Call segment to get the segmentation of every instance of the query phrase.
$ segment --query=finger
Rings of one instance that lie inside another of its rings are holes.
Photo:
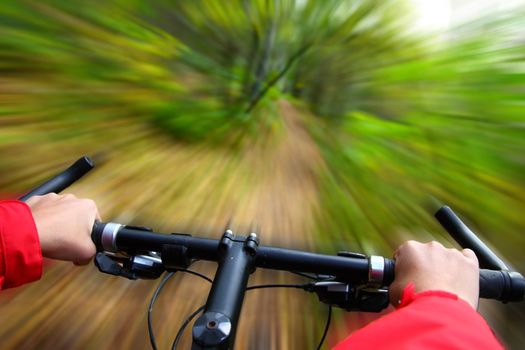
[[[401,251],[405,250],[409,246],[415,242],[410,240],[408,241],[407,241],[398,246],[397,248],[394,252],[394,258],[398,257]]]
[[[463,255],[471,260],[478,262],[478,259],[476,255],[473,250],[466,248],[468,249],[463,249],[461,252]]]
[[[397,282],[395,282],[391,284],[389,288],[389,300],[391,305],[395,307],[399,306],[400,302],[401,295],[399,291],[400,291],[400,288]]]
[[[85,260],[77,260],[73,261],[73,264],[77,266],[84,266],[88,264],[91,260],[92,259],[87,259]]]
[[[25,201],[27,205],[31,206],[35,204],[40,200],[41,196],[33,196],[31,197]]]
[[[412,250],[419,246],[423,245],[423,244],[414,240],[408,240],[402,244],[395,250],[394,255],[394,259],[396,259],[405,252]]]
[[[100,221],[101,219],[98,209],[97,205],[96,205],[95,201],[94,201],[90,199],[81,199],[82,203],[84,206],[84,210],[85,210],[92,214],[94,213],[95,218]]]
[[[58,196],[54,193],[48,193],[50,194],[41,195],[37,195],[31,196],[28,200],[24,201],[30,206],[39,202],[44,202],[49,199],[51,199],[56,197]]]

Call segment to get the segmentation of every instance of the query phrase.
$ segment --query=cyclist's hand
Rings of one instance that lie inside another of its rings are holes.
[[[52,193],[42,196],[33,196],[27,202],[31,209],[38,232],[43,256],[50,258],[71,261],[78,265],[87,264],[97,251],[91,239],[91,233],[94,222],[100,218],[96,205],[92,200],[86,199],[79,199],[70,194],[62,195]]]
[[[397,304],[406,285],[410,282],[414,283],[416,293],[429,290],[438,290],[453,293],[476,309],[478,304],[479,294],[479,265],[475,253],[469,249],[459,250],[446,248],[438,242],[432,242],[424,244],[414,241],[407,241],[396,250],[394,257],[396,261],[395,268],[395,279],[390,288],[390,300],[393,305]]]

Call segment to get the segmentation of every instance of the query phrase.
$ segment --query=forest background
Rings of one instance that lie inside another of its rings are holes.
[[[0,8],[0,187],[3,198],[16,197],[83,154],[96,155],[98,169],[69,190],[78,196],[96,199],[104,220],[151,226],[159,231],[219,237],[230,218],[236,231],[245,233],[256,221],[263,243],[332,254],[341,249],[388,256],[405,239],[438,240],[449,246],[456,246],[431,216],[438,202],[450,205],[507,261],[524,273],[525,221],[525,8],[523,2],[484,1],[485,12],[472,7],[475,1],[446,2],[445,15],[437,10],[423,17],[415,1],[385,0],[322,0],[145,1],[131,0],[89,1],[1,1]],[[100,274],[94,266],[79,268],[66,263],[46,261],[42,281],[1,293],[0,336],[6,349],[148,349],[146,309],[157,283],[123,280]],[[299,291],[251,291],[246,298],[237,339],[238,349],[308,349],[316,347],[326,321],[326,305]],[[167,349],[184,317],[205,302],[207,283],[180,274],[167,285],[155,308],[154,323],[159,346]],[[483,301],[479,310],[509,348],[519,348],[525,341],[525,307]],[[326,346],[331,346],[378,315],[335,312]],[[251,283],[296,283],[300,278],[283,273],[256,271]],[[212,276],[212,264],[196,263],[195,269]],[[182,340],[186,349],[191,336],[189,331]]]

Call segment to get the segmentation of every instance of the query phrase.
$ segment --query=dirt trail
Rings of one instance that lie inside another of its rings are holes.
[[[270,140],[270,145],[260,145],[246,152],[244,161],[258,173],[258,183],[254,183],[250,190],[251,192],[239,213],[243,221],[247,221],[252,217],[262,224],[263,238],[275,244],[305,244],[309,241],[313,223],[313,213],[317,207],[316,172],[323,164],[322,158],[318,149],[308,133],[297,109],[285,101],[281,101],[279,105],[285,128],[281,139],[274,146]]]

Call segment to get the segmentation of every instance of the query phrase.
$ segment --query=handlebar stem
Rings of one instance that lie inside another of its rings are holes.
[[[198,318],[193,327],[193,344],[192,349],[221,349],[232,349],[237,325],[250,273],[255,270],[255,257],[258,244],[255,234],[251,234],[248,238],[240,237],[234,237],[230,230],[225,231],[219,245],[219,264],[206,305],[203,315]]]

